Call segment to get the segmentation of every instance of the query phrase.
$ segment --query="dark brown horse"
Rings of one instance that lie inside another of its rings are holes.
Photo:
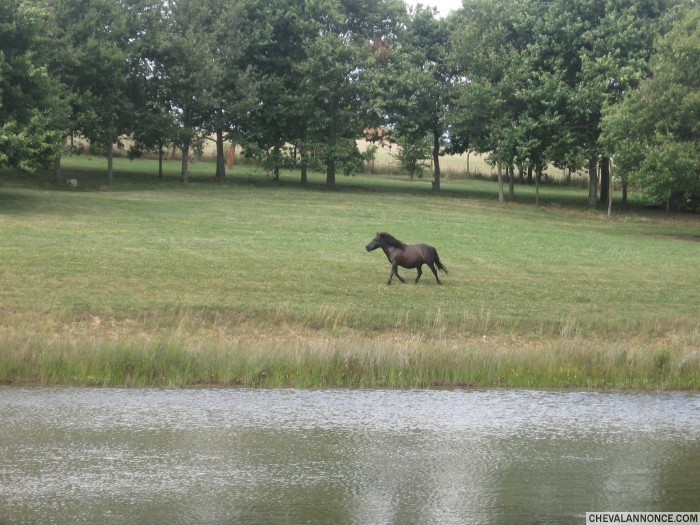
[[[422,265],[427,264],[430,268],[435,276],[437,283],[442,284],[438,276],[436,266],[447,274],[447,269],[441,262],[435,248],[425,244],[407,245],[397,239],[388,233],[383,232],[377,234],[373,240],[366,246],[366,251],[372,251],[378,248],[382,249],[392,266],[387,285],[391,284],[392,279],[394,275],[402,282],[406,282],[398,273],[398,266],[406,268],[416,268],[418,273],[415,282],[418,282],[422,274]]]

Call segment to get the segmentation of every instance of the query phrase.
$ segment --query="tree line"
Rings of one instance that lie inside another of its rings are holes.
[[[337,172],[349,174],[363,165],[356,141],[360,137],[397,142],[408,171],[427,158],[432,159],[434,191],[440,191],[440,157],[471,151],[486,154],[497,167],[500,200],[514,197],[516,179],[538,182],[548,164],[572,171],[588,169],[590,205],[607,200],[612,169],[626,191],[630,183],[650,200],[680,207],[692,205],[700,192],[700,9],[694,0],[464,0],[462,8],[443,18],[427,7],[409,8],[400,0],[0,0],[0,164],[30,172],[54,163],[58,172],[67,137],[77,133],[104,147],[111,183],[113,147],[122,136],[132,139],[132,155],[177,146],[182,152],[181,180],[187,181],[189,155],[212,137],[217,145],[216,180],[225,180],[224,145],[228,140],[242,145],[247,155],[257,155],[274,174],[282,167],[298,168],[304,185],[308,168],[324,170],[328,187],[334,187]]]

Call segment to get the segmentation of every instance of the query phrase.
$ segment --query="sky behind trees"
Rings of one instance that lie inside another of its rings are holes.
[[[431,7],[437,7],[439,14],[443,17],[447,16],[450,12],[462,8],[462,0],[407,0],[407,5],[411,6],[415,6],[419,3]]]

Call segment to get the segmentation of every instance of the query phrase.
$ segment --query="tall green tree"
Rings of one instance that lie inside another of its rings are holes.
[[[307,182],[306,172],[308,152],[307,139],[308,120],[302,104],[304,99],[301,87],[301,76],[296,65],[305,61],[304,42],[314,37],[314,25],[307,17],[305,0],[276,0],[265,2],[250,2],[249,17],[251,25],[258,28],[258,35],[248,48],[246,60],[255,66],[259,76],[258,104],[251,110],[245,123],[244,147],[249,154],[263,158],[265,166],[278,178],[280,167],[297,165],[297,157],[300,158],[302,186]]]
[[[354,140],[363,135],[364,129],[380,123],[380,109],[375,105],[376,80],[372,73],[378,62],[376,47],[371,46],[373,41],[390,41],[396,35],[404,10],[402,2],[395,0],[311,0],[306,3],[306,16],[311,26],[310,32],[303,42],[304,60],[298,64],[296,70],[300,76],[300,106],[308,119],[308,141],[313,143],[326,168],[326,187],[335,188],[337,169],[339,165],[351,163],[360,157]]]
[[[574,168],[576,160],[585,158],[589,171],[589,199],[591,207],[596,205],[598,185],[597,168],[600,159],[601,172],[605,178],[607,163],[606,153],[599,140],[601,119],[604,108],[619,101],[621,93],[635,87],[646,71],[646,65],[652,50],[653,37],[658,19],[666,8],[665,2],[653,0],[582,0],[575,2],[564,0],[531,0],[532,10],[528,11],[534,40],[527,50],[528,69],[544,79],[558,79],[560,87],[554,91],[562,96],[555,112],[559,125],[554,136],[559,137],[548,146],[548,159],[559,165]],[[603,200],[609,186],[604,179],[601,184]]]
[[[61,36],[60,63],[61,78],[74,95],[72,99],[76,130],[93,142],[104,145],[108,160],[108,183],[113,182],[113,148],[121,136],[130,135],[144,102],[144,95],[139,78],[144,74],[143,64],[135,50],[136,43],[142,35],[142,16],[149,6],[146,0],[57,0],[54,4],[55,18]]]
[[[459,68],[461,78],[456,99],[449,116],[450,128],[453,142],[461,148],[489,154],[492,161],[498,165],[499,200],[504,201],[503,176],[503,164],[513,180],[511,167],[518,156],[527,157],[532,161],[541,147],[535,134],[535,121],[524,119],[529,73],[524,66],[522,56],[530,38],[531,31],[523,21],[523,10],[528,7],[510,0],[470,0],[464,2],[464,8],[457,16],[457,27],[453,34],[454,59]]]
[[[603,149],[599,141],[601,116],[603,108],[618,101],[622,92],[631,88],[643,76],[656,21],[665,8],[664,2],[621,0],[555,0],[499,1],[466,0],[460,28],[456,33],[455,53],[465,79],[461,99],[454,112],[455,128],[480,151],[489,151],[498,161],[507,162],[515,155],[541,171],[549,162],[572,171],[588,164],[590,175],[590,198],[592,206],[597,203],[597,166],[602,153],[602,166],[607,166]]]
[[[391,55],[386,103],[389,123],[406,147],[420,148],[426,137],[430,138],[433,169],[433,191],[440,192],[440,158],[445,152],[447,127],[446,116],[453,99],[457,73],[449,57],[450,47],[450,26],[446,19],[439,18],[434,10],[418,5],[409,18],[406,29],[402,31],[395,50]]]
[[[252,70],[244,61],[248,36],[256,30],[247,25],[246,6],[241,0],[177,0],[164,4],[162,30],[153,50],[153,69],[160,82],[169,111],[175,116],[178,128],[176,139],[182,153],[181,180],[188,181],[188,162],[190,150],[215,135],[217,155],[216,180],[224,181],[224,139],[237,129],[243,116],[255,102],[256,88]]]
[[[603,122],[603,141],[614,154],[615,169],[639,188],[648,200],[665,203],[667,208],[698,206],[700,199],[700,7],[691,2],[682,8],[682,15],[667,33],[658,40],[658,51],[651,61],[651,76],[642,81],[638,89],[629,92],[622,103],[607,109]],[[670,16],[678,17],[677,12],[672,12]]]
[[[45,38],[50,31],[48,10],[32,3],[15,0],[0,0],[0,166],[12,166],[26,172],[31,172],[51,162],[59,155],[62,148],[62,129],[67,110],[63,90],[55,76],[50,73],[46,57],[52,43]]]
[[[141,73],[138,77],[143,95],[143,105],[135,115],[135,120],[131,137],[132,142],[129,154],[131,159],[149,152],[157,152],[159,161],[159,178],[163,177],[163,160],[166,148],[177,144],[179,130],[176,118],[169,103],[164,80],[156,68],[157,63],[154,59],[158,54],[158,47],[163,40],[164,22],[166,5],[159,0],[153,0],[152,4],[142,12],[142,32],[139,39],[134,44],[132,52],[135,58],[139,61]]]
[[[242,0],[217,0],[223,3],[221,14],[213,23],[212,34],[216,42],[212,49],[219,73],[214,77],[215,82],[212,86],[213,95],[212,99],[213,105],[210,115],[205,119],[202,127],[205,134],[215,136],[217,159],[216,180],[223,183],[225,176],[224,141],[228,139],[238,142],[245,131],[245,121],[250,112],[259,105],[259,94],[260,84],[258,79],[257,60],[250,58],[249,47],[257,48],[259,39],[267,39],[267,31],[251,13],[250,5]],[[253,8],[261,3],[253,1]]]

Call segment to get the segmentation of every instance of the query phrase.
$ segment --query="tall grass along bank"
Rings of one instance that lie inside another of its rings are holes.
[[[311,189],[298,189],[291,174],[278,185],[257,172],[233,173],[225,186],[196,181],[186,186],[167,176],[161,181],[142,173],[117,175],[113,187],[106,190],[98,173],[79,166],[70,174],[79,180],[78,188],[54,190],[44,179],[0,178],[0,383],[181,386],[202,384],[322,387],[327,386],[383,387],[504,386],[700,389],[700,242],[700,219],[691,215],[670,216],[636,210],[620,211],[611,221],[585,208],[586,192],[563,188],[548,191],[544,207],[534,207],[523,188],[522,202],[499,206],[489,195],[495,186],[483,181],[447,181],[444,196],[432,196],[428,183],[373,177],[344,178],[335,192],[320,191],[311,176]],[[384,256],[363,250],[377,231],[387,231],[406,242],[432,244],[450,271],[441,287],[427,278],[413,285],[414,271],[402,270],[410,284],[385,284],[388,269]]]

